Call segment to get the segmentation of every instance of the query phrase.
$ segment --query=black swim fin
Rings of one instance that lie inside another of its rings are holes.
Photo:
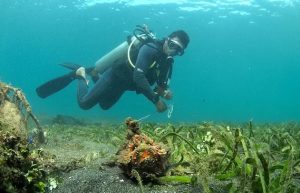
[[[67,86],[74,80],[76,79],[76,70],[81,67],[83,66],[81,65],[80,65],[72,63],[62,63],[58,65],[60,65],[68,69],[72,70],[73,71],[69,73],[51,80],[43,84],[36,89],[37,95],[42,98],[45,98],[61,90]],[[91,76],[94,83],[99,79],[99,78],[98,74],[93,71],[95,67],[90,67],[86,68],[86,73]]]
[[[69,73],[56,78],[49,81],[43,84],[36,89],[37,95],[42,98],[45,98],[61,90],[67,86],[75,79],[76,79],[76,75],[75,73],[78,68],[82,67],[82,65],[75,64],[71,63],[61,63],[63,64],[58,64],[68,69],[72,70],[73,71]]]
[[[82,65],[71,63],[60,63],[62,64],[58,64],[61,66],[71,70],[76,70],[81,67],[82,67]]]
[[[76,77],[75,71],[69,73],[51,80],[43,84],[36,89],[36,92],[39,97],[44,98],[45,98],[59,91],[69,85]]]

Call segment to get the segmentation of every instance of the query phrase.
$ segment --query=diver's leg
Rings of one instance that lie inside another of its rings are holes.
[[[93,106],[92,102],[89,102],[88,104],[87,100],[84,100],[85,97],[83,96],[87,95],[88,91],[88,86],[85,80],[85,79],[80,78],[78,81],[77,92],[77,99],[79,106],[83,109],[88,109],[92,107]]]
[[[77,96],[77,100],[79,105],[82,109],[89,109],[95,105],[100,101],[102,100],[103,96],[105,96],[105,93],[109,92],[109,90],[113,89],[112,85],[112,81],[113,82],[111,69],[108,69],[99,79],[95,84],[90,91],[88,91],[88,87],[84,78],[80,78],[78,82]]]
[[[87,68],[87,71],[89,75],[90,75],[92,80],[94,84],[98,81],[101,75],[95,70],[95,67],[89,67],[91,68]]]
[[[106,91],[109,91],[105,93],[105,96],[99,100],[99,104],[102,109],[106,110],[110,108],[118,101],[125,91],[126,90],[122,84],[113,84],[115,85]]]

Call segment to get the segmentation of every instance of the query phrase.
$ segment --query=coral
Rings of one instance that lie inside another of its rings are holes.
[[[169,150],[162,144],[157,143],[152,139],[146,135],[141,133],[139,126],[137,121],[132,119],[131,117],[126,120],[127,129],[128,127],[128,132],[125,144],[121,148],[117,153],[117,163],[124,171],[128,176],[132,177],[132,170],[136,170],[139,174],[143,180],[147,180],[153,177],[157,177],[162,176],[165,174],[168,164],[168,159],[170,155]]]

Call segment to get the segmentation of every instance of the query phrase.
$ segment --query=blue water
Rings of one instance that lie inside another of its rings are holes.
[[[251,119],[258,122],[300,121],[300,1],[207,1],[210,3],[200,3],[196,1],[173,1],[179,3],[157,3],[151,0],[152,4],[142,4],[143,1],[109,1],[112,3],[102,3],[95,1],[27,0],[0,0],[0,79],[22,89],[25,93],[35,113],[41,117],[58,114],[65,114],[84,117],[99,121],[122,120],[129,115],[138,118],[148,115],[152,115],[147,120],[174,121],[247,121]],[[68,71],[57,65],[63,62],[73,62],[90,66],[104,54],[126,39],[136,25],[146,23],[160,38],[164,37],[174,30],[183,29],[189,33],[191,42],[184,56],[176,58],[171,85],[174,95],[174,99],[167,103],[175,105],[172,117],[168,120],[167,113],[157,114],[153,105],[142,95],[137,95],[133,92],[127,92],[113,108],[107,111],[102,110],[97,106],[90,110],[86,111],[80,109],[76,101],[76,82],[72,83],[68,88],[46,99],[39,99],[35,93],[35,88],[44,82]]]

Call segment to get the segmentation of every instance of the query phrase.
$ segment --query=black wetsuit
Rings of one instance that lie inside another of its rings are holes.
[[[166,88],[168,79],[172,70],[172,66],[173,60],[168,58],[162,51],[162,41],[155,44],[151,44],[151,46],[143,45],[140,49],[137,56],[135,64],[135,68],[131,67],[127,61],[120,65],[108,69],[103,73],[90,91],[88,91],[88,87],[83,79],[79,79],[77,97],[79,106],[83,109],[89,109],[98,103],[102,109],[108,109],[116,103],[125,91],[129,90],[144,94],[151,102],[155,103],[157,100],[155,93],[151,87],[156,82],[160,87]],[[155,66],[151,68],[151,66],[155,60],[156,62]]]

